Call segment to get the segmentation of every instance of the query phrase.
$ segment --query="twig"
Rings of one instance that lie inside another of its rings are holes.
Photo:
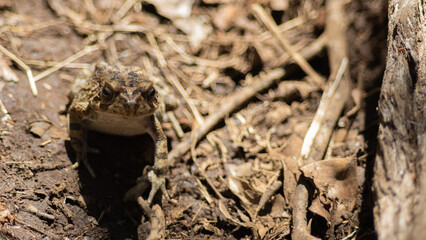
[[[73,213],[67,206],[64,201],[62,201],[59,199],[55,197],[52,200],[52,204],[57,208],[61,210],[62,212],[70,222],[71,222],[75,221],[76,217]]]
[[[276,27],[279,29],[280,33],[281,34],[286,31],[290,30],[299,26],[305,23],[305,21],[302,16],[301,18],[300,16],[293,19],[287,21]],[[259,36],[262,42],[272,37],[271,33],[269,32],[265,32],[261,34]]]
[[[277,190],[282,186],[282,182],[280,181],[274,181],[272,185],[268,186],[267,190],[263,193],[260,200],[259,199],[259,203],[256,209],[255,216],[257,216],[259,212],[266,204]]]
[[[304,178],[300,178],[295,190],[294,202],[293,207],[293,226],[292,239],[299,240],[317,240],[319,239],[309,234],[310,229],[308,229],[307,220],[307,215],[306,217],[308,205],[309,191],[311,186],[309,182]]]
[[[198,216],[198,215],[200,212],[204,207],[205,203],[203,201],[202,203],[199,207],[197,211],[192,218],[191,222],[191,226],[192,224]]]
[[[119,59],[116,45],[114,37],[113,37],[108,41],[107,41],[109,56],[107,56],[108,61],[111,63],[118,63]]]
[[[50,67],[58,65],[61,62],[51,61],[46,61],[40,60],[30,59],[28,60],[23,60],[26,64],[31,65],[45,67]],[[71,68],[86,69],[90,67],[92,65],[88,63],[70,63],[67,65],[63,67],[66,68]]]
[[[353,108],[346,112],[345,117],[346,118],[348,118],[356,114],[361,108],[362,102],[364,102],[365,97],[367,97],[363,94],[364,86],[364,80],[363,78],[365,74],[366,64],[361,63],[357,74],[357,83],[356,92],[351,92],[351,95],[355,105]]]
[[[42,72],[36,76],[35,76],[34,80],[37,81],[60,69],[68,64],[85,55],[93,51],[100,49],[100,48],[99,44],[94,44],[96,45],[86,46],[85,48],[69,57],[63,61],[52,67]]]
[[[115,14],[111,18],[113,22],[117,22],[121,20],[132,7],[138,0],[126,0],[126,1]]]
[[[201,182],[197,177],[193,176],[194,179],[199,188],[199,190],[201,194],[205,199],[209,205],[212,205],[214,202],[213,198],[209,193],[207,189]]]
[[[27,207],[27,210],[32,213],[44,219],[53,221],[54,219],[55,221],[55,217],[54,215],[43,212],[42,212],[34,206],[31,204],[30,203]]]
[[[308,45],[309,46],[302,50],[301,51],[302,56],[310,55],[305,51],[308,50],[308,49],[316,54],[317,53],[321,51],[327,43],[327,37],[325,33],[323,33],[314,41]],[[292,60],[291,58],[290,62],[294,62],[293,58]]]
[[[172,124],[172,126],[176,133],[179,138],[182,138],[184,134],[183,130],[180,125],[176,117],[172,111],[168,111],[170,112],[167,112],[167,116],[169,120]]]
[[[93,20],[97,22],[101,22],[102,21],[102,17],[98,12],[93,2],[93,0],[84,0],[84,7],[90,15]]]
[[[319,75],[310,65],[303,56],[294,49],[286,38],[280,34],[280,30],[274,22],[271,16],[267,14],[265,10],[258,4],[253,4],[251,7],[255,14],[256,18],[263,23],[266,27],[278,41],[283,49],[288,52],[295,61],[307,75],[309,75],[316,84],[322,88],[325,86],[325,82],[324,78]]]
[[[7,50],[7,49],[0,45],[0,51],[1,51],[10,58],[14,61],[26,71],[27,77],[28,78],[31,90],[34,96],[37,96],[38,93],[37,88],[35,84],[35,80],[32,73],[31,68],[29,67],[16,56],[11,52]]]
[[[358,231],[358,229],[355,230],[351,233],[345,237],[341,239],[343,240],[347,240],[354,239],[354,238]]]
[[[173,147],[173,149],[169,154],[169,164],[172,166],[177,159],[190,150],[192,141],[198,142],[215,126],[222,120],[233,112],[259,92],[263,91],[272,86],[276,79],[280,78],[284,75],[284,71],[281,69],[278,69],[271,71],[267,74],[259,77],[258,81],[255,81],[255,84],[242,88],[241,90],[233,94],[226,103],[222,105],[220,109],[218,109],[216,113],[208,117],[200,128],[193,131],[192,135],[185,138],[177,145]],[[321,46],[325,43],[324,38],[321,37],[313,42],[307,47],[301,51],[302,56],[308,59],[311,58],[321,51]],[[288,57],[287,62],[291,61]]]
[[[148,27],[143,25],[136,24],[118,25],[108,25],[96,24],[86,21],[85,21],[81,23],[73,23],[74,27],[77,27],[86,30],[104,32],[147,32],[152,30]]]
[[[319,131],[324,125],[326,121],[326,116],[329,111],[330,107],[330,102],[333,97],[336,93],[337,88],[339,85],[347,65],[347,58],[344,58],[338,71],[338,73],[330,88],[323,94],[321,101],[316,113],[308,131],[305,136],[301,151],[301,160],[306,160],[311,152],[311,149],[315,139]],[[300,167],[304,165],[304,162],[299,162]]]
[[[7,25],[0,28],[0,34],[7,31],[10,32],[24,32],[28,33],[34,31],[45,28],[62,23],[64,21],[60,20],[55,19],[51,20],[45,21],[39,23],[35,23],[30,25],[8,26]]]
[[[347,27],[344,16],[344,2],[339,0],[328,0],[326,3],[326,29],[331,76],[336,76],[336,79],[341,78],[340,82],[336,81],[329,86],[329,90],[325,91],[324,95],[321,100],[320,106],[314,118],[315,119],[323,119],[318,127],[317,124],[312,124],[308,132],[312,132],[305,137],[304,145],[301,151],[301,157],[299,161],[300,166],[322,159],[325,152],[337,120],[340,115],[350,91],[349,86],[350,86],[349,71],[344,74],[345,64],[347,57],[347,46],[345,38],[345,33]],[[293,220],[294,228],[292,235],[292,239],[298,240],[303,239],[315,239],[310,233],[307,221],[307,208],[310,189],[310,184],[301,174],[294,196]]]
[[[160,239],[164,238],[165,234],[164,223],[165,223],[164,219],[164,215],[159,205],[154,205],[152,210],[149,206],[148,202],[143,199],[140,195],[137,199],[137,201],[139,205],[150,220],[151,226],[150,233],[147,239],[153,240],[156,239]]]

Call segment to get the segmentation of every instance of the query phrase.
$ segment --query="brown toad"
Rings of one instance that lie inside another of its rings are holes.
[[[72,146],[76,152],[77,156],[77,164],[83,163],[94,178],[96,173],[91,167],[87,158],[87,151],[95,151],[90,149],[87,143],[87,134],[89,130],[115,135],[126,136],[133,136],[147,133],[151,136],[155,143],[155,156],[153,169],[147,173],[148,178],[152,185],[147,202],[151,203],[157,191],[161,188],[162,192],[166,195],[165,186],[165,175],[168,169],[168,159],[167,140],[157,116],[156,111],[160,106],[159,95],[155,88],[153,83],[145,73],[137,67],[126,67],[119,65],[112,65],[102,62],[97,64],[91,78],[78,78],[73,85],[69,95],[70,99],[70,104],[68,112],[68,128]]]

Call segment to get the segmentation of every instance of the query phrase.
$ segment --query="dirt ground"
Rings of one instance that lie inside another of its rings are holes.
[[[304,139],[320,104],[324,90],[293,61],[250,5],[258,3],[274,21],[290,44],[307,59],[313,69],[330,82],[329,56],[325,48],[310,48],[310,44],[319,42],[326,26],[326,1],[318,0],[294,1],[223,1],[219,0],[185,1],[170,2],[162,5],[162,1],[50,0],[1,0],[0,5],[0,45],[27,65],[37,80],[38,95],[34,96],[25,70],[20,63],[4,52],[0,57],[0,65],[16,76],[16,81],[2,73],[0,84],[0,100],[7,111],[0,114],[0,239],[145,239],[151,232],[153,223],[135,202],[124,202],[123,197],[141,175],[145,166],[152,164],[154,144],[148,135],[128,138],[89,132],[89,145],[100,150],[100,154],[89,154],[89,159],[98,176],[94,179],[83,166],[74,170],[75,154],[69,143],[66,118],[67,94],[74,79],[88,71],[99,61],[140,66],[162,81],[179,100],[179,108],[165,119],[163,127],[168,137],[170,154],[174,156],[167,178],[167,190],[171,199],[156,197],[155,206],[161,206],[159,216],[164,215],[160,232],[167,239],[290,239],[293,229],[294,195],[301,172],[298,163]],[[384,66],[386,49],[387,1],[352,0],[345,3],[346,34],[351,84],[351,92],[334,130],[322,161],[303,167],[303,176],[310,180],[309,210],[307,216],[312,228],[311,234],[322,239],[376,239],[372,218],[373,195],[370,190],[377,127],[376,108]],[[201,129],[229,103],[236,103],[191,144],[197,129]],[[244,91],[260,82],[269,83],[251,95]],[[175,129],[171,115],[175,117],[182,134]],[[76,58],[60,66],[70,55]],[[43,72],[59,65],[55,71]]]

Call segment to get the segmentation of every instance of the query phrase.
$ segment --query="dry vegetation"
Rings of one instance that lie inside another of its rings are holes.
[[[0,72],[2,80],[0,86],[0,239],[83,239],[86,235],[93,239],[156,239],[160,238],[173,239],[281,239],[285,238],[304,239],[326,238],[331,239],[374,238],[374,228],[371,224],[369,185],[370,157],[374,155],[374,145],[365,140],[376,130],[376,123],[368,109],[374,107],[375,86],[383,71],[384,29],[386,14],[384,1],[288,0],[240,1],[206,0],[201,1],[79,0],[2,0],[0,4]],[[66,125],[67,92],[74,78],[101,60],[142,67],[180,101],[179,108],[166,114],[163,126],[169,138],[169,159],[171,166],[167,186],[171,199],[158,199],[154,205],[144,211],[135,203],[123,203],[123,194],[134,185],[152,154],[152,141],[146,136],[128,139],[92,133],[90,137],[91,146],[101,149],[101,155],[88,155],[100,176],[93,180],[84,168],[72,169],[75,155],[69,147]]]

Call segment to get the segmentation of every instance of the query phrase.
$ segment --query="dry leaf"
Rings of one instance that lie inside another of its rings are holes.
[[[218,201],[219,209],[224,216],[229,220],[235,224],[240,226],[249,227],[249,225],[245,223],[241,222],[236,219],[233,218],[227,209],[226,205],[224,204],[223,200],[220,200]]]
[[[275,218],[280,218],[286,216],[288,216],[288,213],[285,211],[286,205],[284,197],[280,194],[276,194],[272,205],[270,215]]]
[[[253,174],[252,167],[252,163],[248,162],[243,163],[238,165],[232,164],[226,164],[225,167],[229,173],[230,174],[235,177],[247,177],[252,175]]]
[[[330,223],[330,217],[331,219],[330,212],[327,210],[326,211],[325,204],[322,202],[321,202],[319,197],[313,200],[311,205],[309,208],[310,211],[322,217],[327,220],[327,223]],[[327,209],[330,209],[330,207],[329,205]]]
[[[356,163],[351,156],[347,158],[338,158],[314,162],[303,167],[301,169],[305,176],[312,179],[315,185],[320,190],[317,198],[313,200],[313,203],[309,209],[311,211],[325,218],[329,223],[338,224],[342,221],[342,216],[346,216],[347,212],[352,211],[355,206],[358,187],[358,181],[357,177],[358,173]]]
[[[241,220],[242,219],[244,222],[249,223],[251,222],[250,218],[239,209],[237,207],[237,212]]]
[[[231,175],[229,175],[227,179],[228,186],[232,193],[238,197],[244,204],[249,205],[250,205],[250,201],[245,197],[245,190],[242,183],[241,182],[238,178],[234,177]]]
[[[48,122],[42,121],[35,121],[31,123],[30,122],[29,130],[31,133],[40,138],[43,137],[47,130],[49,130],[51,127],[53,125]]]
[[[348,211],[352,211],[355,205],[358,186],[356,163],[351,156],[347,158],[338,158],[314,162],[303,167],[301,169],[305,176],[312,179],[317,188],[324,192],[328,198],[335,200],[344,205]]]
[[[264,239],[263,238],[266,234],[269,229],[261,224],[262,223],[258,222],[255,225],[255,229],[256,229],[258,234],[260,238],[260,239]]]

